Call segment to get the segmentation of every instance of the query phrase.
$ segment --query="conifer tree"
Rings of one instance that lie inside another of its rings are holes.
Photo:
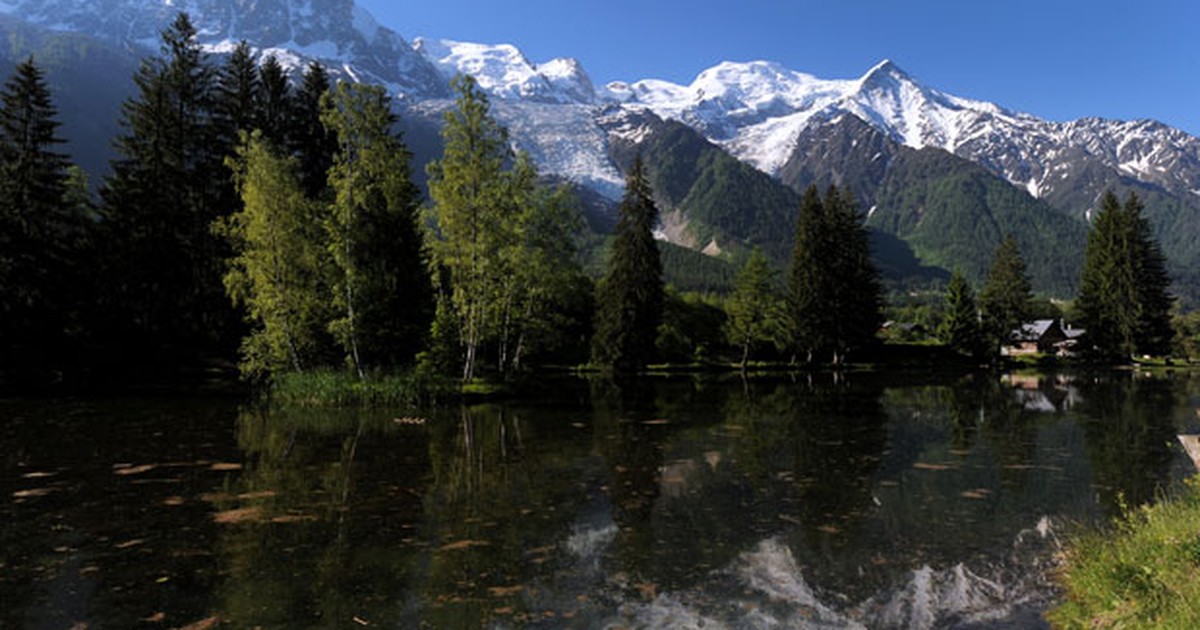
[[[256,112],[260,89],[259,72],[251,49],[248,43],[243,40],[236,45],[223,66],[219,69],[216,81],[216,92],[214,108],[214,116],[223,149],[232,156],[239,143],[239,132],[252,132],[256,126]]]
[[[293,117],[293,106],[291,92],[286,72],[273,53],[264,59],[259,70],[259,80],[260,88],[255,109],[255,127],[262,131],[263,138],[279,147],[286,148]]]
[[[1030,315],[1032,307],[1032,292],[1025,265],[1015,238],[1010,234],[1004,239],[995,252],[979,298],[979,308],[982,315],[983,328],[988,345],[988,352],[995,356],[1001,346],[1008,341],[1012,333],[1025,323]]]
[[[337,137],[321,123],[322,98],[330,89],[329,77],[323,66],[314,61],[309,66],[295,95],[291,133],[291,151],[298,157],[301,177],[306,194],[311,198],[319,198],[328,188],[328,173],[337,149]]]
[[[663,317],[664,295],[661,258],[652,232],[659,216],[640,156],[627,176],[625,193],[619,209],[620,215],[604,277],[597,286],[597,317],[592,349],[593,362],[616,371],[627,372],[644,368],[653,358],[658,329]]]
[[[797,221],[789,282],[789,298],[791,310],[792,341],[796,350],[805,353],[807,362],[812,363],[815,354],[829,346],[829,331],[833,328],[832,311],[827,307],[831,298],[826,273],[826,266],[832,257],[825,228],[825,210],[816,185],[810,185],[804,192]]]
[[[725,328],[727,340],[741,350],[740,366],[745,369],[753,348],[767,342],[780,346],[785,343],[786,329],[781,298],[777,295],[774,285],[774,273],[761,249],[756,247],[738,275],[736,287],[727,304],[728,317]]]
[[[1085,334],[1085,343],[1089,351],[1106,359],[1131,356],[1136,353],[1155,354],[1167,352],[1170,343],[1169,315],[1172,299],[1168,291],[1170,281],[1161,251],[1152,236],[1148,223],[1141,214],[1142,204],[1132,192],[1123,207],[1111,191],[1105,194],[1089,235],[1076,306]]]
[[[840,364],[850,352],[872,344],[882,320],[882,288],[877,270],[871,260],[868,236],[852,194],[830,187],[823,201],[813,185],[803,195],[797,223],[789,287],[792,313],[793,343],[796,349],[806,353],[809,362],[819,353],[830,355],[834,364]]]
[[[66,197],[69,160],[56,150],[59,144],[57,113],[41,70],[31,58],[19,64],[0,92],[0,347],[5,355],[0,364],[32,363],[45,365],[57,360],[62,343],[79,270],[75,263],[79,255],[85,216]]]
[[[244,306],[252,327],[241,348],[241,370],[248,376],[259,377],[288,370],[299,371],[310,368],[322,358],[328,322],[332,319],[328,300],[329,258],[318,204],[305,196],[299,181],[296,160],[279,154],[277,149],[257,132],[252,135],[245,134],[236,159],[230,160],[244,208],[216,225],[218,232],[228,240],[234,253],[225,276],[226,290],[235,303]]]
[[[427,165],[430,195],[434,203],[433,212],[439,236],[433,243],[435,260],[445,271],[450,286],[444,288],[458,321],[456,328],[464,351],[462,379],[474,379],[480,345],[491,336],[500,314],[497,308],[503,274],[496,264],[503,259],[500,252],[504,242],[500,231],[505,222],[505,210],[513,206],[505,201],[510,192],[503,173],[504,162],[509,156],[506,131],[490,116],[487,96],[471,76],[458,76],[451,83],[457,95],[456,107],[446,113],[443,133],[444,157]]]
[[[214,73],[196,39],[196,31],[186,14],[180,14],[163,34],[162,57],[144,60],[135,77],[137,94],[125,103],[122,123],[126,131],[115,143],[119,156],[103,189],[107,278],[115,284],[105,293],[110,301],[104,309],[118,320],[120,342],[130,354],[153,349],[171,351],[172,360],[199,354],[232,339],[236,319],[221,285],[224,245],[209,230],[214,220],[231,209],[227,204],[231,184],[213,115]]]
[[[334,259],[333,304],[339,313],[329,327],[346,352],[347,360],[362,379],[370,367],[387,367],[409,363],[424,344],[433,312],[432,292],[422,235],[416,220],[420,194],[410,177],[410,153],[391,131],[397,119],[389,109],[387,96],[381,87],[341,83],[327,95],[322,119],[326,127],[337,134],[338,146],[329,180],[335,197],[324,222],[328,235],[328,250]]]
[[[977,357],[982,353],[985,344],[974,292],[965,277],[959,270],[955,270],[950,279],[946,289],[945,317],[939,326],[937,333],[942,342],[959,354],[969,357]]]

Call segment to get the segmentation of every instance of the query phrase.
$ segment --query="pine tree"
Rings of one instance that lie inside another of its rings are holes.
[[[228,240],[234,253],[225,276],[225,287],[234,302],[245,307],[252,329],[241,345],[241,370],[248,376],[259,377],[288,370],[303,371],[320,362],[326,344],[325,329],[332,318],[328,302],[329,257],[318,204],[306,197],[300,185],[296,160],[283,156],[256,131],[253,136],[243,133],[244,141],[235,159],[230,160],[244,209],[217,223],[217,231]]]
[[[810,185],[804,192],[797,221],[789,282],[789,298],[791,310],[792,339],[794,348],[806,354],[807,362],[813,362],[814,354],[825,349],[830,344],[830,332],[833,327],[831,309],[827,308],[831,299],[825,266],[831,261],[832,257],[825,228],[825,209],[815,185]]]
[[[726,336],[729,342],[742,350],[740,364],[745,370],[752,348],[770,342],[778,347],[785,343],[786,328],[781,300],[774,288],[774,273],[761,249],[756,247],[738,275],[736,287],[726,306],[728,317],[725,328]]]
[[[1173,335],[1171,311],[1176,298],[1170,293],[1171,278],[1166,268],[1166,260],[1157,241],[1154,237],[1149,222],[1142,213],[1144,206],[1134,192],[1130,193],[1123,208],[1131,225],[1130,260],[1134,268],[1139,309],[1139,317],[1133,331],[1133,345],[1136,353],[1148,355],[1164,355],[1170,352]]]
[[[1170,337],[1169,327],[1172,298],[1168,291],[1170,281],[1162,254],[1141,211],[1141,202],[1131,193],[1123,207],[1111,191],[1105,194],[1089,235],[1076,307],[1082,325],[1086,332],[1085,343],[1089,351],[1105,359],[1130,356],[1136,353],[1155,354],[1168,352]]]
[[[663,317],[664,295],[660,254],[652,232],[659,216],[640,156],[627,176],[625,193],[619,209],[620,214],[605,275],[597,287],[597,317],[592,349],[593,362],[613,370],[625,372],[644,368],[653,358],[658,329]]]
[[[979,306],[982,316],[984,333],[988,344],[988,352],[995,356],[1001,346],[1008,341],[1012,333],[1025,323],[1032,310],[1032,292],[1025,265],[1017,242],[1010,233],[1002,242],[995,252],[979,298]]]
[[[833,316],[833,364],[840,364],[850,352],[872,345],[876,342],[878,332],[883,322],[883,294],[879,273],[871,259],[869,237],[863,218],[858,211],[856,198],[847,187],[841,190],[831,187],[827,194],[825,204],[831,250],[835,254],[827,271]]]
[[[329,77],[322,65],[313,61],[308,68],[295,96],[291,134],[291,151],[298,157],[301,177],[306,194],[311,198],[319,198],[328,189],[328,173],[338,146],[336,134],[325,128],[321,121],[322,107],[322,98],[330,89]]]
[[[458,76],[451,83],[457,95],[456,107],[446,113],[442,132],[444,156],[428,165],[430,196],[434,203],[433,212],[439,236],[432,244],[436,263],[446,270],[449,286],[446,290],[458,320],[457,329],[464,352],[462,379],[474,379],[480,345],[494,334],[494,323],[500,318],[499,308],[503,270],[497,267],[504,241],[500,232],[505,223],[505,210],[513,206],[505,200],[510,193],[503,171],[504,162],[509,156],[506,131],[490,116],[487,96],[471,76]]]
[[[264,139],[279,147],[287,147],[293,119],[293,102],[287,75],[275,55],[268,55],[263,61],[259,71],[259,82],[261,87],[256,101],[255,114],[255,127],[261,131]]]
[[[390,367],[411,362],[427,336],[434,305],[422,234],[416,222],[420,193],[410,179],[410,154],[391,130],[397,120],[389,108],[387,95],[379,86],[341,83],[326,98],[323,123],[337,134],[339,147],[329,179],[334,198],[325,222],[336,271],[333,282],[333,303],[339,314],[329,327],[346,352],[347,360],[362,378],[369,367]]]
[[[256,104],[259,97],[260,87],[259,74],[252,51],[248,43],[243,40],[237,44],[218,73],[216,81],[216,94],[214,106],[214,115],[222,149],[231,156],[238,147],[240,132],[252,132],[256,127]]]
[[[945,316],[937,331],[942,342],[958,353],[967,357],[977,357],[982,353],[985,343],[974,292],[964,276],[959,270],[955,270],[946,288]]]
[[[4,349],[0,370],[7,364],[46,365],[59,361],[72,304],[85,219],[79,208],[67,200],[68,159],[55,149],[63,142],[58,136],[57,113],[41,70],[31,58],[19,64],[0,92],[0,348]]]
[[[138,94],[125,103],[122,123],[127,131],[115,143],[119,156],[102,191],[107,268],[104,275],[114,285],[106,291],[105,311],[117,320],[118,340],[127,354],[150,351],[170,351],[172,361],[216,351],[235,337],[235,315],[224,295],[221,278],[226,250],[209,229],[215,219],[232,209],[228,204],[232,183],[226,167],[213,111],[214,73],[196,39],[196,31],[186,14],[180,14],[163,35],[162,57],[144,60],[135,78]]]
[[[849,352],[873,344],[882,321],[882,288],[878,272],[871,260],[868,235],[851,192],[830,187],[823,201],[814,186],[810,186],[803,195],[797,223],[789,285],[793,343],[795,348],[806,353],[809,363],[817,353],[830,355],[834,364],[841,364]]]

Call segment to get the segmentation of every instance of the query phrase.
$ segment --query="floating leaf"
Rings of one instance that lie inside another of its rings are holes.
[[[515,595],[523,591],[524,587],[520,585],[509,587],[492,587],[488,589],[490,595],[497,598],[508,597]]]
[[[119,464],[114,466],[114,474],[121,476],[127,476],[140,474],[151,471],[159,467],[157,464],[147,464],[139,466],[134,466],[126,464]]]
[[[211,471],[220,472],[229,472],[242,470],[242,464],[236,463],[213,463],[210,468]]]
[[[462,540],[443,545],[438,551],[449,551],[462,550],[480,546],[488,546],[491,544],[486,541],[466,540]]]
[[[261,508],[257,507],[244,508],[219,512],[213,514],[213,519],[216,523],[223,524],[235,524],[261,520],[263,515]]]
[[[932,471],[942,471],[949,470],[951,466],[939,464],[933,464],[921,462],[918,462],[913,465],[913,468]]]

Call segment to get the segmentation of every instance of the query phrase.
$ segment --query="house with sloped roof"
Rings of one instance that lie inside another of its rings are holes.
[[[1010,333],[1009,340],[1001,349],[1001,354],[1005,356],[1018,356],[1036,354],[1055,354],[1059,352],[1059,344],[1066,342],[1069,338],[1060,320],[1052,319],[1044,319],[1025,323],[1020,327]]]

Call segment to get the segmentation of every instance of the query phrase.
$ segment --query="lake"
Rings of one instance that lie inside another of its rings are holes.
[[[1125,506],[1153,500],[1195,471],[1175,435],[1200,431],[1200,375],[1183,372],[1158,376],[1126,371],[1089,374],[958,375],[871,373],[649,378],[629,385],[564,377],[551,379],[525,399],[433,411],[281,409],[227,397],[0,401],[0,628],[297,627],[870,628],[1036,626],[1057,595],[1048,575],[1061,544],[1074,528],[1104,522]]]

